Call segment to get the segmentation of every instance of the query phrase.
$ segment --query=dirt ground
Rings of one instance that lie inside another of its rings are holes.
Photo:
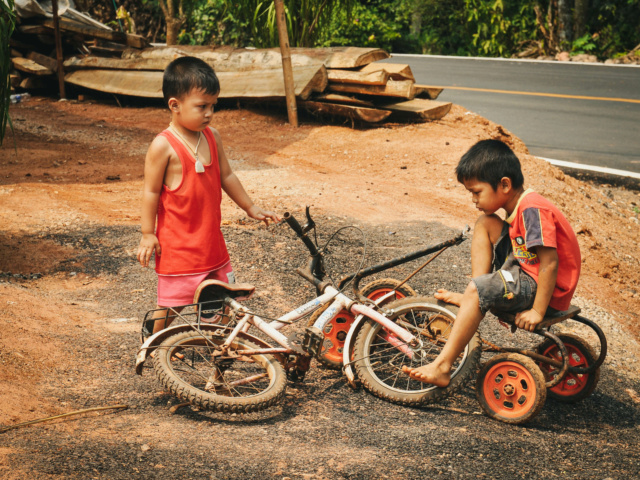
[[[472,385],[440,405],[414,409],[391,405],[347,386],[339,373],[314,366],[303,383],[289,385],[283,404],[259,414],[226,416],[184,408],[172,415],[167,407],[177,401],[158,384],[151,369],[136,377],[133,368],[142,317],[154,305],[155,275],[136,265],[144,155],[150,142],[170,121],[163,107],[36,99],[11,107],[16,142],[9,133],[0,152],[0,331],[0,424],[5,426],[85,408],[125,404],[128,410],[87,414],[0,433],[0,477],[5,478],[212,478],[332,479],[337,478],[639,478],[640,364],[640,273],[638,252],[640,197],[637,189],[581,181],[528,154],[526,146],[502,127],[457,106],[439,122],[366,128],[323,124],[306,117],[298,130],[289,126],[281,110],[227,107],[214,115],[234,170],[258,204],[281,213],[289,211],[301,217],[304,205],[312,205],[324,240],[340,226],[357,225],[367,238],[367,265],[446,239],[478,216],[467,192],[456,182],[453,171],[460,156],[477,140],[494,137],[510,143],[522,161],[527,185],[557,203],[576,230],[583,255],[583,270],[575,302],[604,329],[610,344],[597,392],[576,406],[548,401],[542,413],[525,428],[500,424],[480,414]],[[238,279],[258,286],[251,307],[275,316],[311,297],[312,290],[292,272],[305,261],[303,248],[285,226],[260,227],[225,197],[222,207],[224,232]],[[439,286],[462,289],[469,280],[468,241],[442,255],[411,283],[420,294],[431,294]],[[526,333],[508,334],[487,319],[481,330],[483,338],[517,343],[530,341]],[[348,241],[335,250],[332,267],[345,274],[358,258]],[[399,277],[411,270],[399,270],[392,275]]]

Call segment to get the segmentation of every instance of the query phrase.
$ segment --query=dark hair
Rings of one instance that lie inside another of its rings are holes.
[[[508,145],[498,140],[483,140],[478,142],[474,145],[463,155],[456,168],[457,179],[461,183],[467,180],[474,180],[489,183],[495,191],[500,184],[500,180],[504,177],[510,178],[514,188],[520,188],[524,183],[524,179],[521,168],[520,161]]]
[[[203,90],[206,94],[215,95],[220,92],[220,86],[219,81],[212,67],[202,60],[198,58],[189,56],[184,56],[174,60],[168,65],[164,71],[162,88],[165,102],[167,105],[170,98],[174,97],[180,99],[194,88]]]

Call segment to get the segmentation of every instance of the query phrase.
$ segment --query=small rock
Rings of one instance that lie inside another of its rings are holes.
[[[587,54],[579,54],[574,56],[569,59],[573,62],[595,63],[598,63],[598,59],[595,55]]]
[[[152,449],[151,448],[148,444],[147,444],[145,444],[141,446],[141,450],[142,452],[146,452]]]
[[[556,55],[555,59],[558,61],[570,61],[570,56],[569,52],[560,52]]]

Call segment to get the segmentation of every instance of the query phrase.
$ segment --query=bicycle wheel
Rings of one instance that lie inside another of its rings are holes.
[[[595,389],[599,381],[600,369],[598,368],[594,372],[586,374],[567,373],[558,385],[548,389],[547,395],[555,400],[565,403],[575,403],[589,396]],[[559,334],[559,338],[564,344],[569,355],[569,361],[570,367],[586,368],[595,363],[597,357],[590,345],[580,337],[569,334]],[[537,348],[538,353],[562,362],[558,346],[552,341],[548,339]],[[542,362],[537,363],[543,372],[553,379],[557,375],[558,369]]]
[[[237,337],[225,355],[221,355],[220,347],[224,342],[227,335],[215,335],[210,332],[188,331],[171,336],[164,340],[155,352],[154,365],[156,376],[167,389],[181,399],[208,410],[229,413],[247,413],[262,410],[271,406],[283,396],[286,388],[286,375],[280,363],[272,355],[237,355],[235,351],[260,348],[255,344],[246,338]]]
[[[450,386],[441,388],[412,379],[401,371],[404,365],[413,368],[433,362],[446,342],[457,313],[458,308],[429,297],[411,297],[395,301],[387,305],[388,309],[393,312],[389,318],[409,330],[418,338],[420,345],[415,348],[410,348],[412,358],[398,348],[399,339],[387,333],[379,324],[372,320],[366,322],[357,336],[354,348],[355,369],[365,388],[374,395],[391,402],[404,405],[419,405],[431,403],[443,399],[458,390],[477,370],[481,353],[480,339],[478,334],[474,335],[452,367]]]
[[[344,343],[347,335],[355,319],[351,313],[344,309],[327,323],[323,331],[324,337],[323,344],[316,358],[320,363],[328,368],[338,370],[342,367],[343,353]],[[364,296],[374,301],[395,289],[401,282],[391,278],[385,278],[371,282],[363,287],[362,292]],[[405,284],[396,290],[396,294],[385,301],[384,304],[394,300],[416,295],[415,291]],[[330,304],[330,303],[316,311],[309,319],[308,326],[312,326]]]
[[[484,364],[478,376],[476,386],[476,396],[484,412],[491,418],[510,424],[522,424],[534,418],[541,410],[545,402],[547,392],[543,373],[533,360],[521,354],[505,353],[494,357]]]

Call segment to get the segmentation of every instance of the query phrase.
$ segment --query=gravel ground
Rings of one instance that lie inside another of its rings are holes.
[[[155,274],[134,264],[130,256],[139,241],[136,227],[76,223],[43,233],[46,238],[62,245],[73,245],[78,254],[49,275],[64,277],[88,275],[98,286],[64,294],[67,302],[83,306],[101,319],[99,328],[87,328],[82,342],[68,342],[81,326],[72,326],[50,333],[52,340],[69,343],[69,354],[77,359],[73,367],[52,371],[46,386],[45,397],[76,409],[101,405],[128,404],[129,410],[87,415],[3,433],[0,454],[9,458],[9,478],[185,479],[196,478],[225,479],[261,478],[294,479],[444,478],[630,479],[640,477],[639,433],[640,407],[637,346],[602,309],[579,298],[575,301],[607,331],[611,354],[603,368],[597,391],[579,404],[567,405],[548,400],[540,415],[526,426],[510,426],[492,420],[481,413],[472,384],[440,404],[421,408],[406,408],[384,402],[362,390],[352,391],[339,373],[314,364],[303,383],[290,384],[283,402],[264,412],[245,415],[212,414],[189,407],[170,415],[168,407],[178,402],[164,391],[149,368],[141,377],[134,374],[134,358],[139,344],[138,327],[146,309],[154,306]],[[303,246],[285,226],[260,227],[238,216],[223,226],[238,279],[257,286],[257,295],[247,303],[252,309],[276,316],[310,298],[313,290],[292,272],[306,260]],[[436,243],[457,233],[438,223],[392,223],[380,227],[348,219],[317,215],[321,245],[338,227],[356,224],[362,231],[348,230],[332,246],[331,271],[335,278],[359,265],[364,234],[368,265],[414,250],[403,245]],[[421,294],[432,294],[438,286],[462,290],[468,281],[469,242],[448,250],[409,283]],[[532,344],[529,334],[520,332],[513,336],[489,317],[481,326],[481,335],[495,343]],[[2,283],[31,288],[42,279],[5,278]],[[411,271],[409,266],[392,271],[390,276],[401,278]],[[28,452],[28,459],[11,453],[16,451]]]

